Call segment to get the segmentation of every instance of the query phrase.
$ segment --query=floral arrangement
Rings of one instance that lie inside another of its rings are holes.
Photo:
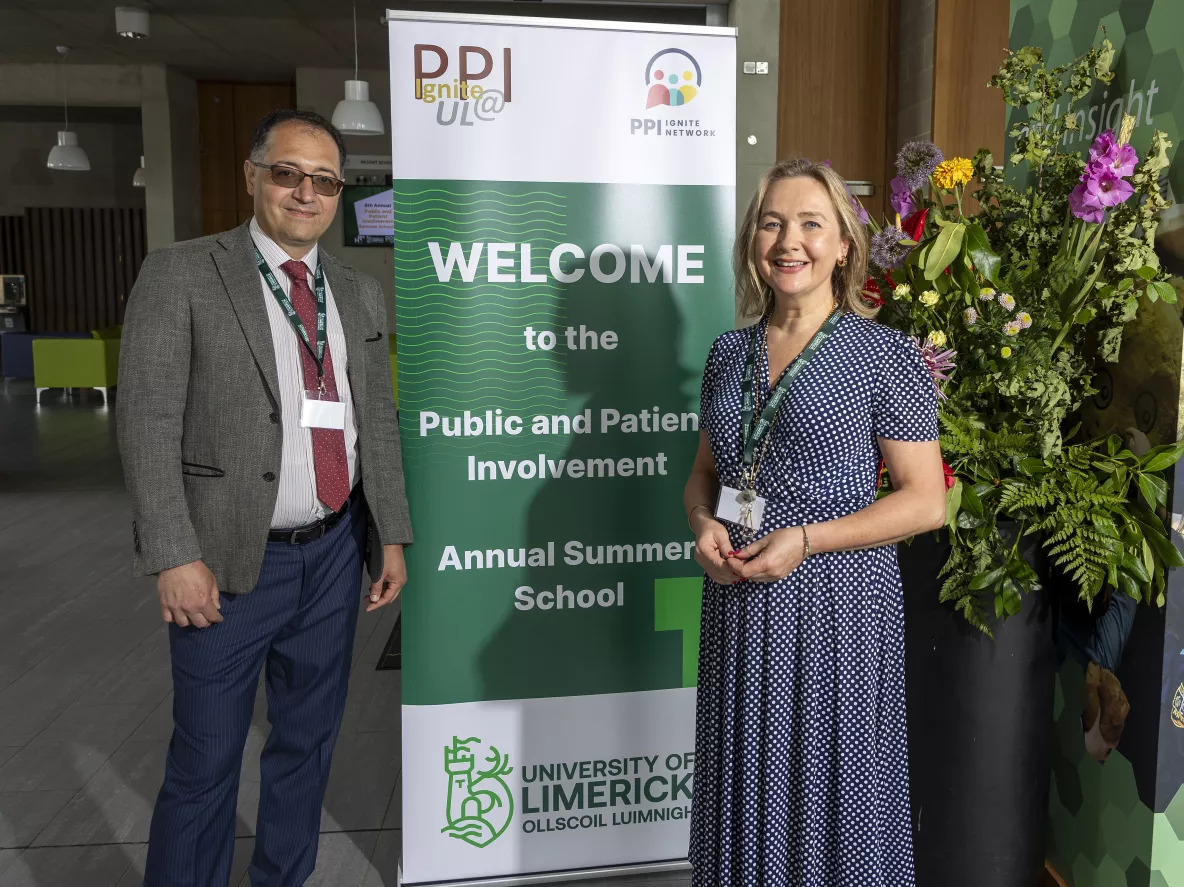
[[[1047,69],[1038,47],[1013,51],[992,81],[1010,106],[1029,109],[1028,122],[1011,128],[1013,175],[1007,179],[988,152],[948,159],[929,141],[908,142],[900,151],[890,200],[896,219],[879,225],[870,220],[872,273],[863,296],[882,309],[881,319],[916,339],[938,391],[942,451],[946,464],[950,550],[941,597],[989,635],[988,613],[1001,620],[1020,611],[1023,593],[1039,589],[1039,577],[1019,553],[1021,537],[1038,532],[1047,553],[1088,605],[1107,587],[1162,606],[1166,567],[1184,565],[1161,520],[1168,490],[1162,473],[1184,455],[1184,446],[1170,444],[1137,457],[1115,436],[1083,441],[1076,417],[1100,363],[1118,360],[1124,325],[1136,316],[1142,300],[1175,302],[1175,293],[1153,250],[1158,213],[1167,206],[1157,180],[1167,165],[1168,140],[1157,130],[1142,161],[1128,142],[1135,119],[1096,137],[1087,159],[1059,150],[1068,133],[1078,128],[1072,105],[1086,96],[1096,81],[1110,82],[1113,51],[1108,41],[1067,65]]]

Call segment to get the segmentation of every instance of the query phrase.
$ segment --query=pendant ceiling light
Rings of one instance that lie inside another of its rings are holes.
[[[140,158],[140,165],[134,174],[132,183],[134,187],[142,188],[146,187],[146,182],[145,159],[143,155]]]
[[[357,135],[383,135],[385,130],[382,118],[375,104],[369,100],[369,83],[358,79],[358,63],[356,9],[355,3],[353,12],[355,68],[355,79],[345,81],[345,98],[337,104],[332,117],[332,124],[343,133]]]
[[[142,39],[150,36],[150,17],[148,11],[137,7],[115,7],[116,30],[119,36],[132,39]]]
[[[61,73],[64,106],[65,128],[57,133],[57,143],[50,151],[46,166],[51,169],[71,171],[90,171],[90,164],[86,152],[79,146],[76,133],[69,130],[68,119],[68,100],[66,91],[65,60],[69,47],[61,46],[56,47],[62,58]]]

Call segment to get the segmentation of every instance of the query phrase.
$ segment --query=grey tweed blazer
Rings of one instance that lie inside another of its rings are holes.
[[[134,568],[138,576],[201,560],[214,572],[220,592],[247,593],[257,582],[277,496],[282,444],[276,358],[248,225],[231,231],[167,246],[147,256],[128,301],[121,344],[117,409],[119,446],[133,509]],[[321,248],[320,254],[340,317],[348,350],[348,373],[358,429],[359,470],[369,511],[367,564],[372,578],[382,575],[382,545],[413,541],[401,465],[401,447],[391,383],[383,290],[377,281],[336,259]]]

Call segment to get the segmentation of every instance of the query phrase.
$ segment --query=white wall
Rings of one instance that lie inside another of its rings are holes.
[[[388,324],[393,330],[394,306],[394,283],[393,250],[388,247],[345,247],[341,215],[340,211],[322,239],[327,249],[342,260],[379,280],[387,295]],[[353,69],[298,68],[296,74],[297,104],[299,108],[314,111],[330,119],[338,101],[344,97],[344,81],[354,77]],[[345,136],[348,152],[352,154],[390,155],[392,151],[390,116],[389,73],[386,69],[360,71],[358,77],[369,82],[371,99],[377,106],[384,120],[386,134],[382,136]],[[346,170],[346,180],[352,182],[356,171]]]
[[[51,122],[22,122],[0,121],[0,214],[21,214],[26,207],[144,207],[144,191],[131,185],[141,152],[141,126],[131,123],[70,123],[71,128],[77,135],[90,160],[91,170],[87,172],[52,171],[45,166],[49,152],[56,143],[56,133],[62,124]]]

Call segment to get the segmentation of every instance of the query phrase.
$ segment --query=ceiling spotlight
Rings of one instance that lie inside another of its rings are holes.
[[[147,38],[150,33],[149,11],[135,7],[115,7],[116,30],[119,36],[132,39]]]

